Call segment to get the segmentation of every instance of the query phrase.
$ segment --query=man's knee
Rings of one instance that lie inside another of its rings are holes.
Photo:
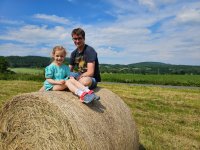
[[[90,86],[92,83],[92,79],[89,77],[84,77],[80,79],[79,82],[80,82],[85,86]]]

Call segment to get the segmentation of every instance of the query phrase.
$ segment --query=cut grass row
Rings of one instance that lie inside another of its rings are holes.
[[[124,84],[112,84],[100,83],[99,86],[105,88],[109,89],[121,97],[124,101],[130,108],[132,112],[135,121],[138,128],[140,140],[141,147],[150,150],[161,150],[165,149],[182,150],[189,150],[187,149],[195,150],[200,149],[200,89],[182,89],[168,88],[156,87],[136,86],[132,86]],[[22,93],[37,91],[41,86],[43,82],[27,81],[8,81],[0,80],[0,106],[13,96]]]

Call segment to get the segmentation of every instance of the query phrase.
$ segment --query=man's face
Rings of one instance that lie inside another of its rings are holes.
[[[83,37],[81,35],[73,34],[72,38],[74,42],[74,44],[78,47],[76,48],[82,49],[84,47],[85,41]]]

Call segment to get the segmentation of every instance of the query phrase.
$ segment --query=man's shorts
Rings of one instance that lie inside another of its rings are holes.
[[[92,83],[89,88],[89,89],[93,89],[97,87],[97,83],[95,78],[90,78],[92,79]],[[75,78],[77,81],[78,79],[81,74],[79,73],[74,72],[70,72],[70,76]]]

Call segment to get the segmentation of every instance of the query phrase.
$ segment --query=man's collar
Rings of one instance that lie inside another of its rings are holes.
[[[84,46],[82,50],[81,51],[77,48],[78,53],[82,53],[85,49],[86,48],[86,44],[84,44]]]

